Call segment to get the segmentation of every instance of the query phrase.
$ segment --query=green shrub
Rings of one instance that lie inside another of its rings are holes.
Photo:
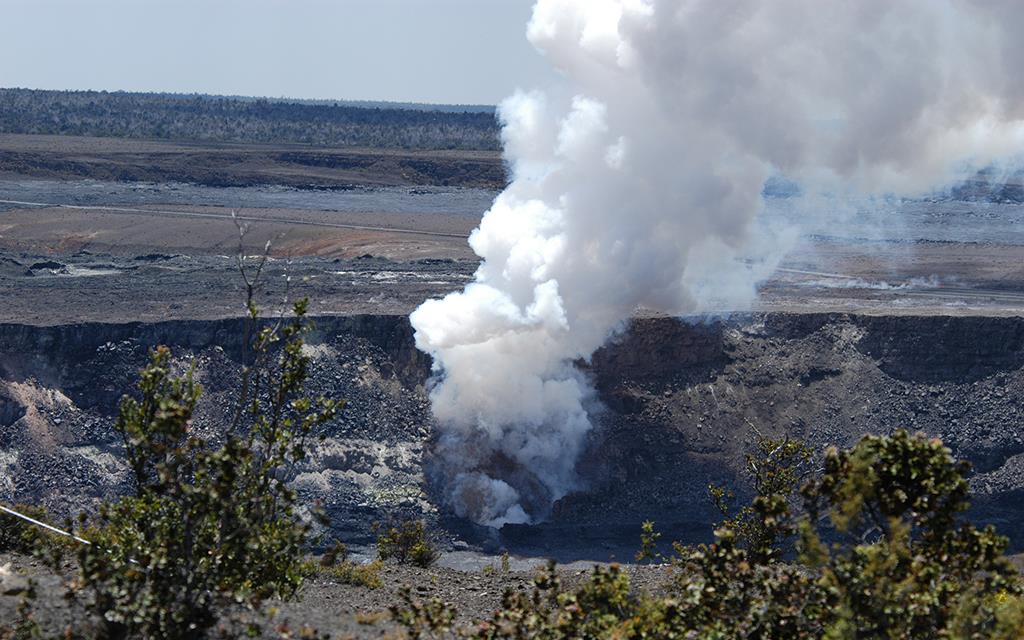
[[[155,349],[139,383],[139,399],[124,397],[115,426],[123,438],[135,485],[135,494],[101,506],[96,522],[85,536],[94,544],[78,548],[81,586],[91,595],[90,607],[102,619],[109,637],[194,638],[216,623],[219,608],[230,604],[257,608],[265,597],[293,595],[301,582],[302,552],[309,526],[298,514],[295,494],[283,481],[288,470],[304,457],[307,443],[319,426],[332,419],[340,405],[328,399],[312,400],[302,395],[310,361],[302,353],[303,335],[308,329],[305,300],[294,305],[294,319],[265,327],[252,338],[252,362],[246,362],[241,405],[221,444],[215,446],[198,437],[191,428],[193,412],[202,391],[190,374],[172,376],[171,354],[165,346]],[[251,321],[256,322],[256,308],[250,304]]]
[[[655,523],[652,521],[643,521],[641,529],[641,544],[640,548],[635,555],[635,562],[640,563],[662,559],[662,555],[657,551],[657,546],[662,534],[655,530]]]
[[[659,598],[631,590],[629,573],[617,566],[595,567],[591,576],[572,590],[563,588],[553,563],[537,576],[532,592],[506,591],[501,608],[489,619],[459,631],[459,637],[493,640],[601,638],[614,639],[664,638],[790,640],[923,640],[927,639],[1018,640],[1024,637],[1024,584],[1003,553],[1007,542],[990,528],[979,530],[961,517],[967,506],[966,465],[956,462],[940,441],[901,431],[887,437],[868,436],[848,451],[828,450],[820,476],[803,485],[804,511],[794,509],[793,490],[808,459],[805,446],[795,442],[762,440],[747,462],[754,480],[755,500],[716,528],[714,543],[694,546],[675,545],[668,594]],[[417,602],[406,593],[393,615],[412,638],[449,636],[456,611],[442,602]],[[640,557],[656,558],[654,524],[644,523]],[[795,558],[786,561],[781,544],[793,532],[798,533]]]
[[[379,559],[366,564],[358,564],[349,560],[347,548],[343,543],[337,543],[324,554],[318,563],[308,562],[305,566],[304,574],[326,576],[339,583],[376,589],[383,586],[383,581],[380,575],[382,563]]]
[[[726,519],[715,528],[728,529],[733,533],[736,544],[749,552],[751,561],[762,565],[781,558],[787,550],[787,541],[791,540],[796,531],[790,508],[801,480],[813,457],[813,452],[801,442],[788,438],[776,439],[758,435],[755,452],[745,454],[745,471],[755,493],[752,502],[737,509],[733,509],[734,494],[721,487],[709,484],[709,492],[716,506]]]
[[[1019,607],[1024,590],[1019,574],[1004,555],[1008,541],[990,526],[980,530],[961,518],[968,507],[967,463],[956,461],[941,441],[901,430],[890,436],[867,436],[849,451],[828,450],[822,476],[804,486],[808,516],[802,520],[802,560],[820,573],[819,585],[827,600],[825,626],[831,637],[950,638],[1024,638]],[[831,524],[834,544],[823,543],[821,522]]]
[[[6,512],[0,511],[0,552],[11,552],[34,556],[55,565],[63,561],[65,555],[75,547],[72,539],[49,531]],[[54,520],[45,508],[22,504],[9,505],[12,510],[44,523],[51,524]]]
[[[483,640],[539,638],[556,639],[583,638],[615,638],[644,637],[632,635],[643,625],[644,633],[658,629],[659,625],[653,601],[632,595],[629,576],[619,565],[595,566],[590,576],[572,591],[563,588],[554,563],[552,562],[538,572],[531,593],[509,589],[503,595],[501,608],[488,620],[480,622],[463,632],[463,636]],[[454,609],[439,610],[435,601],[433,615],[425,615],[422,602],[418,613],[398,612],[395,619],[413,626],[412,637],[429,637],[442,627],[433,620],[449,621],[454,619]]]
[[[31,554],[39,546],[41,538],[45,535],[40,528],[6,512],[0,511],[0,552],[10,552],[26,554]],[[23,504],[5,505],[15,511],[44,522],[49,522],[49,515],[45,509]]]
[[[414,598],[409,587],[404,587],[399,591],[400,603],[389,607],[393,619],[405,631],[406,637],[412,640],[418,640],[422,638],[438,638],[445,637],[452,629],[456,615],[456,611],[452,605],[437,598],[433,598],[425,601]]]
[[[409,564],[425,568],[431,566],[437,559],[439,555],[427,536],[425,523],[421,520],[401,522],[397,525],[384,528],[379,534],[377,540],[378,559],[385,560],[393,559],[402,564]]]
[[[359,564],[346,560],[332,567],[325,569],[324,573],[339,583],[376,589],[383,586],[383,581],[380,575],[382,563],[378,560],[365,564]]]

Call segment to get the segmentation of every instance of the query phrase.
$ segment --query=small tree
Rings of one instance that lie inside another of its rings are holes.
[[[641,545],[634,557],[637,563],[649,562],[663,559],[657,548],[658,542],[663,535],[656,531],[654,521],[643,521],[641,528]]]
[[[94,544],[78,548],[82,586],[93,595],[91,607],[103,620],[109,637],[192,638],[215,624],[218,607],[231,602],[256,607],[265,597],[293,595],[302,578],[302,549],[309,526],[298,514],[295,493],[284,483],[288,474],[305,455],[307,442],[319,426],[331,420],[342,405],[326,398],[312,400],[303,394],[310,359],[302,353],[303,337],[311,325],[306,319],[307,301],[294,303],[292,321],[270,324],[257,332],[251,346],[258,368],[247,366],[237,418],[220,445],[210,444],[193,431],[192,417],[202,391],[190,372],[175,377],[169,349],[156,347],[139,381],[139,398],[123,398],[114,428],[122,435],[135,486],[135,494],[101,506],[97,523],[86,535]],[[255,323],[258,316],[250,300],[250,320]]]
[[[737,546],[747,550],[751,561],[760,564],[767,564],[782,557],[784,551],[783,543],[796,532],[792,511],[792,502],[804,476],[808,472],[813,453],[802,441],[787,438],[776,439],[764,437],[758,431],[756,451],[745,455],[745,470],[754,490],[754,500],[735,511],[732,504],[735,495],[721,487],[709,484],[709,492],[716,506],[726,519],[717,528],[731,531]]]

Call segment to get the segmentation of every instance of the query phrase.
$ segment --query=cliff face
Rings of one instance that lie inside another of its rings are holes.
[[[19,370],[58,372],[70,378],[75,377],[71,367],[87,364],[106,347],[127,344],[135,348],[164,344],[188,351],[198,351],[217,346],[237,358],[242,346],[244,322],[238,318],[225,320],[114,324],[96,323],[69,324],[54,326],[36,326],[0,323],[0,373],[6,378],[17,375]],[[429,358],[416,350],[412,342],[412,331],[406,317],[386,315],[323,316],[314,320],[315,327],[310,336],[310,343],[322,342],[333,334],[346,334],[372,342],[386,352],[389,362],[399,369],[402,376],[411,376],[410,383],[422,382],[429,368]]]
[[[42,503],[58,513],[72,513],[128,488],[120,441],[111,428],[121,395],[131,392],[152,345],[168,344],[182,368],[192,365],[204,390],[194,427],[212,439],[227,420],[235,401],[244,324],[238,320],[221,321],[178,321],[150,324],[86,324],[45,327],[0,324],[0,499]],[[429,359],[414,348],[408,320],[400,316],[319,317],[306,347],[313,358],[309,393],[346,399],[348,406],[293,480],[305,498],[322,500],[342,535],[366,540],[373,522],[404,512],[433,514],[433,502],[425,493],[421,461],[431,419],[423,387],[429,373]]]
[[[1018,405],[1024,391],[1024,319],[977,317],[887,317],[832,314],[734,316],[726,321],[690,323],[662,319],[634,321],[626,332],[594,356],[592,374],[609,411],[599,417],[601,426],[588,453],[577,467],[589,482],[589,490],[563,499],[549,528],[555,536],[586,535],[586,530],[619,528],[624,536],[642,519],[653,519],[678,538],[707,537],[710,522],[721,519],[706,496],[709,481],[737,488],[741,496],[746,483],[740,471],[744,452],[751,450],[755,429],[767,435],[788,435],[805,440],[818,450],[828,445],[849,446],[866,433],[886,433],[901,427],[940,436],[957,455],[972,462],[976,472],[972,479],[976,516],[996,523],[1019,544],[1024,543],[1024,518],[1017,508],[1024,493],[1024,476],[1014,471],[1024,466],[1024,437]],[[536,529],[515,534],[543,546],[546,534]]]
[[[639,521],[654,518],[669,535],[690,539],[706,536],[715,517],[705,493],[708,482],[727,483],[743,491],[742,455],[751,445],[754,427],[767,434],[787,433],[817,446],[850,444],[863,434],[905,427],[941,436],[958,455],[973,462],[977,513],[1024,544],[1024,517],[1016,509],[1024,495],[1024,437],[1017,402],[1024,390],[1024,318],[809,315],[768,314],[733,317],[724,321],[687,322],[670,319],[637,319],[586,365],[604,405],[588,450],[577,466],[585,488],[556,504],[550,523],[533,527],[505,527],[500,542],[516,549],[553,553],[573,544],[635,544]],[[182,363],[192,362],[206,391],[196,423],[199,429],[214,435],[231,407],[242,334],[240,321],[186,321],[149,324],[88,324],[41,327],[0,324],[0,499],[44,503],[60,512],[73,512],[125,489],[125,472],[111,424],[119,397],[131,387],[151,345],[168,344]],[[307,347],[314,360],[310,392],[348,399],[347,409],[293,480],[304,498],[323,500],[338,532],[352,541],[368,540],[372,522],[406,514],[454,525],[461,536],[482,532],[440,518],[444,504],[423,475],[433,427],[425,392],[430,360],[414,348],[408,320],[399,316],[321,317]]]

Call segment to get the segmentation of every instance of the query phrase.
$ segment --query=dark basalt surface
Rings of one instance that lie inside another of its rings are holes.
[[[878,316],[774,313],[733,316],[725,320],[638,319],[581,367],[591,375],[602,402],[587,451],[578,464],[580,490],[555,503],[548,523],[488,530],[451,517],[426,475],[434,429],[426,393],[431,361],[414,348],[407,318],[395,315],[321,316],[308,347],[313,360],[311,392],[347,399],[348,408],[292,479],[305,500],[323,502],[337,534],[357,544],[372,540],[372,523],[397,517],[425,517],[452,548],[474,547],[572,559],[622,558],[635,548],[640,521],[653,518],[668,537],[689,540],[706,539],[717,516],[706,494],[708,482],[724,483],[743,494],[742,461],[757,431],[803,438],[816,448],[849,445],[865,433],[884,433],[903,427],[936,435],[974,465],[975,517],[997,524],[1020,548],[1024,543],[1024,437],[1019,400],[1024,392],[1024,317]],[[0,499],[44,504],[58,513],[73,513],[127,488],[119,442],[110,429],[119,397],[130,388],[151,344],[169,344],[183,367],[192,362],[206,391],[195,426],[213,438],[231,410],[239,365],[241,320],[118,324],[0,325]]]

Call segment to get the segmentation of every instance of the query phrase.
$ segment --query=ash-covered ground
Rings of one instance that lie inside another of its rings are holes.
[[[358,186],[343,191],[263,184],[219,188],[206,185],[53,180],[3,174],[0,191],[0,321],[51,324],[86,321],[113,322],[235,317],[242,286],[235,259],[240,252],[258,256],[269,242],[268,301],[281,296],[288,276],[292,295],[309,295],[318,314],[385,313],[406,315],[425,299],[462,288],[479,264],[466,241],[495,192],[457,187]],[[760,287],[751,311],[840,311],[864,314],[955,314],[1016,315],[1024,299],[1024,205],[1010,201],[991,202],[974,191],[965,196],[916,201],[854,203],[835,210],[813,208],[780,196],[768,197],[760,234],[789,237],[786,258]],[[737,309],[725,307],[712,311],[725,315]],[[239,224],[248,230],[240,242]]]

